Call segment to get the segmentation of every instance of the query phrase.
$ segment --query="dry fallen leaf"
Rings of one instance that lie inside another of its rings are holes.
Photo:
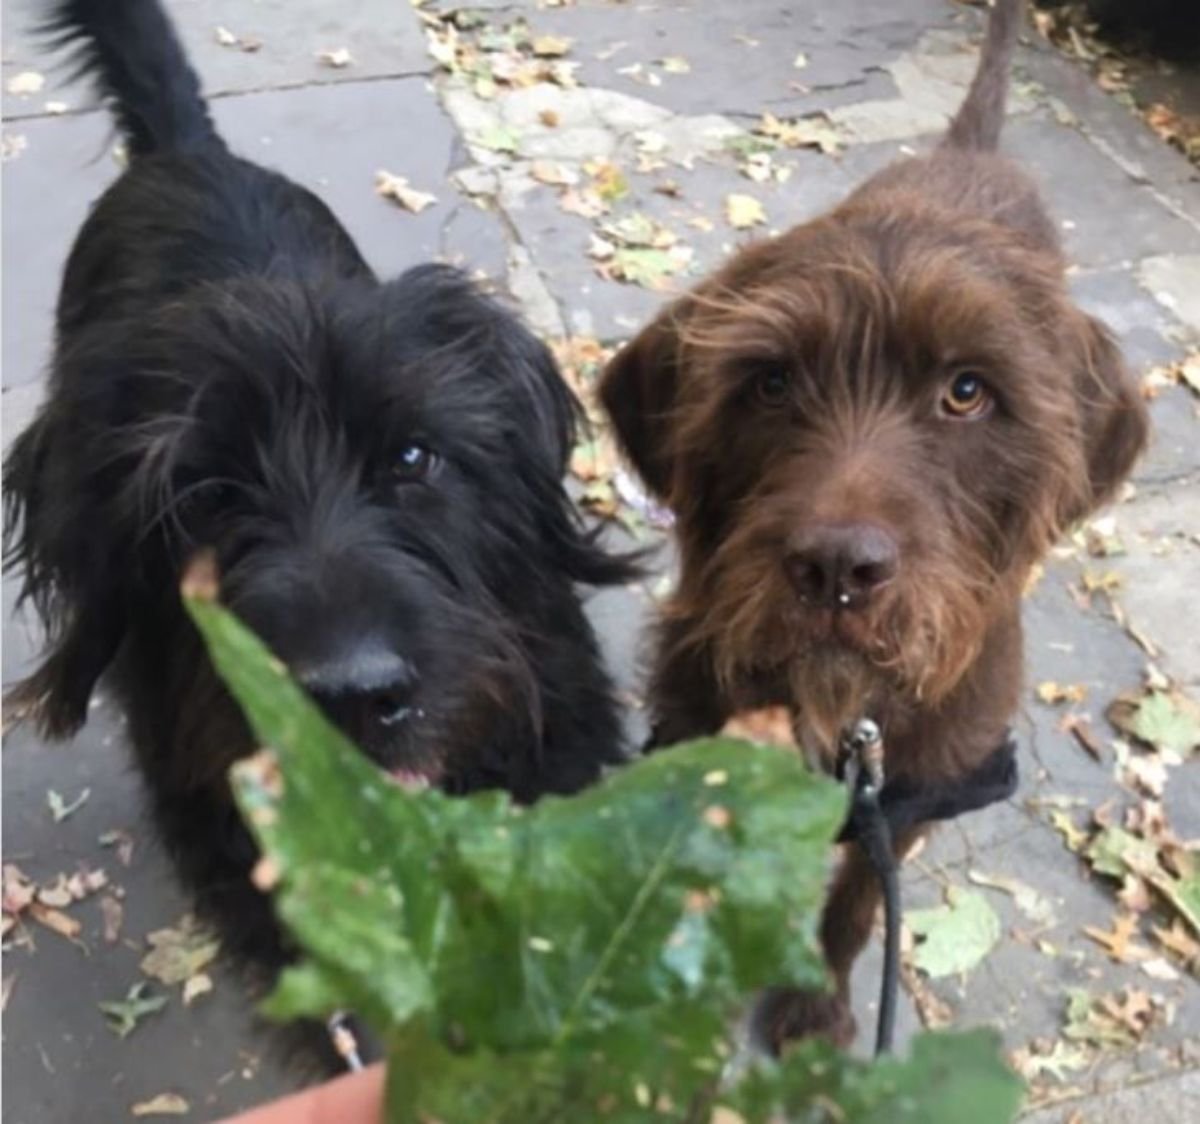
[[[183,1115],[190,1111],[190,1106],[188,1101],[180,1095],[175,1093],[162,1093],[146,1101],[135,1103],[131,1108],[131,1114],[135,1117],[164,1116],[176,1116]]]
[[[1087,693],[1087,686],[1082,684],[1061,684],[1049,680],[1038,684],[1035,690],[1037,698],[1042,702],[1048,705],[1055,705],[1063,702],[1080,703],[1086,699]]]
[[[339,69],[349,66],[354,61],[350,51],[344,47],[331,50],[324,50],[318,53],[317,58],[322,64],[332,68]]]
[[[102,920],[102,935],[106,943],[113,944],[119,940],[123,921],[123,905],[117,898],[111,895],[105,895],[100,899],[99,904]]]
[[[1200,706],[1178,689],[1160,690],[1151,689],[1142,694],[1123,694],[1109,706],[1106,715],[1116,728],[1174,760],[1183,760],[1200,746]]]
[[[25,71],[17,74],[8,80],[6,88],[10,94],[18,96],[27,96],[39,93],[45,85],[45,79],[43,75],[35,71]]]
[[[71,941],[77,943],[81,928],[81,923],[76,919],[54,908],[49,907],[35,901],[28,908],[28,914],[42,926]]]
[[[569,38],[550,35],[541,35],[533,38],[530,45],[531,53],[540,58],[558,58],[566,55],[570,50],[573,40]]]
[[[835,154],[841,149],[842,141],[835,127],[824,114],[801,118],[788,122],[766,111],[754,130],[758,135],[766,137],[785,147],[795,148],[814,147],[829,155]]]
[[[208,965],[216,956],[220,947],[220,940],[188,914],[184,916],[176,927],[167,927],[149,933],[146,938],[152,949],[141,959],[140,968],[144,973],[167,985],[182,983]]]
[[[727,221],[736,229],[745,229],[766,223],[767,219],[762,203],[752,196],[732,192],[725,198],[725,213]]]
[[[1103,757],[1103,744],[1092,728],[1089,720],[1086,716],[1068,712],[1062,716],[1058,724],[1060,730],[1073,736],[1079,745],[1097,761],[1101,761]]]
[[[206,973],[200,972],[186,979],[182,992],[182,998],[185,1006],[189,1006],[199,997],[212,991],[214,986],[211,977]]]
[[[1140,962],[1152,958],[1152,954],[1148,948],[1133,941],[1138,931],[1137,919],[1131,913],[1117,917],[1114,921],[1111,930],[1102,930],[1093,926],[1084,926],[1082,930],[1089,938],[1102,946],[1114,961],[1122,963]]]
[[[416,215],[436,203],[437,199],[436,195],[419,191],[410,187],[407,178],[399,176],[385,170],[377,170],[375,190],[381,197],[393,200],[402,208]]]

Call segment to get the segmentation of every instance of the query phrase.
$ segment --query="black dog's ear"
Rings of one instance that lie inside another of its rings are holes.
[[[1070,526],[1112,499],[1146,446],[1149,435],[1149,419],[1145,404],[1116,344],[1106,327],[1091,317],[1079,313],[1066,337],[1071,354],[1068,358],[1074,373],[1074,388],[1081,413],[1080,428],[1087,479],[1075,483],[1064,496],[1059,517],[1060,526]]]
[[[119,557],[125,553],[112,542],[117,530],[106,517],[112,513],[96,501],[95,480],[80,474],[84,450],[69,432],[69,423],[51,400],[33,424],[16,439],[4,463],[4,520],[5,566],[24,569],[21,601],[31,601],[46,631],[45,654],[37,669],[6,692],[5,703],[14,717],[30,717],[45,737],[57,739],[70,736],[84,723],[94,685],[113,658],[123,636],[123,610],[120,601]]]
[[[602,377],[599,388],[599,398],[612,423],[622,448],[646,484],[660,500],[670,501],[675,470],[672,429],[681,370],[682,330],[693,306],[692,298],[686,297],[666,308],[612,359]]]

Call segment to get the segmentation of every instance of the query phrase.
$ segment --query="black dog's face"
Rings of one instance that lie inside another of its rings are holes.
[[[573,403],[543,346],[453,271],[430,266],[387,286],[336,287],[326,298],[256,281],[179,307],[126,347],[132,354],[118,412],[95,431],[94,457],[123,465],[112,496],[101,494],[85,517],[116,556],[135,542],[139,553],[122,567],[161,588],[172,588],[195,551],[210,548],[217,557],[222,600],[267,643],[333,719],[369,756],[400,779],[437,781],[459,747],[485,741],[498,721],[538,723],[536,685],[514,630],[511,601],[550,555],[554,571],[569,581],[574,549],[585,550],[560,482],[573,426]],[[29,509],[25,520],[35,531],[40,512]]]

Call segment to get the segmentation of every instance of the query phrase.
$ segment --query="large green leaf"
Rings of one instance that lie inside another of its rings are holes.
[[[389,1120],[476,1124],[574,1120],[708,1119],[707,1107],[727,1084],[737,1021],[750,997],[764,985],[825,986],[815,936],[831,841],[845,813],[842,788],[808,772],[798,756],[722,738],[692,743],[621,768],[585,793],[518,809],[500,794],[455,798],[402,791],[342,738],[254,637],[212,601],[192,600],[188,605],[218,667],[266,749],[234,769],[235,792],[266,857],[258,876],[275,884],[277,909],[307,958],[285,974],[269,1008],[283,1018],[349,1008],[365,1016],[389,1042]],[[791,1063],[755,1074],[745,1087],[749,1105],[798,1104],[806,1077]],[[847,1067],[840,1089],[855,1105],[892,1086],[861,1067]],[[1011,1083],[994,1052],[974,1048],[960,1079]],[[830,1055],[826,1076],[843,1072],[843,1063]]]

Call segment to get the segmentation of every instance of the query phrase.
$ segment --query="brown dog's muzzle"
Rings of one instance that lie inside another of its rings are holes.
[[[789,579],[801,601],[811,608],[852,611],[866,609],[896,576],[899,566],[899,548],[893,536],[878,524],[865,522],[816,522],[802,527],[789,537],[784,565]]]

